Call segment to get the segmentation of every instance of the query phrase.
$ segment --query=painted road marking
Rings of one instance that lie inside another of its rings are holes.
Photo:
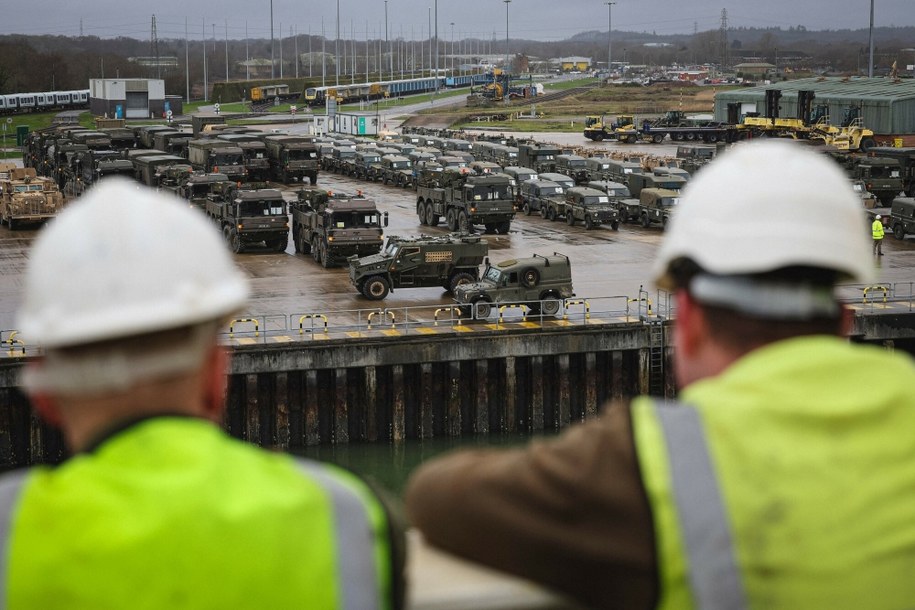
[[[271,338],[274,342],[281,343],[288,343],[293,341],[292,337],[286,336],[273,336],[275,337],[271,337]]]
[[[380,332],[385,335],[388,336],[396,337],[398,336],[402,336],[402,334],[399,330],[393,329],[389,329],[387,330],[381,330]]]

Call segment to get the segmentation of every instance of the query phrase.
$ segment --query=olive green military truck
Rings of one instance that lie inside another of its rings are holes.
[[[212,192],[208,195],[204,211],[221,229],[226,240],[234,252],[238,253],[251,246],[262,243],[268,248],[282,253],[288,245],[289,221],[286,204],[280,191],[276,189],[262,188],[257,189],[241,188],[230,182],[219,182],[211,185]]]
[[[488,232],[508,233],[514,214],[514,188],[511,177],[503,174],[474,176],[466,171],[447,169],[442,172],[439,183],[430,185],[419,182],[417,188],[417,214],[422,225],[437,226],[441,217],[445,217],[449,230],[465,233],[472,232],[474,224],[483,224]]]

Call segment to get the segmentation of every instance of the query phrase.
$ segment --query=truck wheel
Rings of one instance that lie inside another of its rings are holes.
[[[585,226],[587,230],[591,230],[595,228],[595,226],[591,216],[586,214],[585,219]]]
[[[476,299],[473,303],[474,318],[480,320],[488,318],[491,314],[492,310],[492,304],[484,297]]]
[[[313,260],[316,262],[320,262],[320,251],[317,239],[316,237],[313,237],[311,241],[311,248],[310,248]]]
[[[569,211],[567,211],[566,214],[566,221],[569,226],[574,226],[575,224],[575,219],[573,214]]]
[[[321,261],[322,267],[327,268],[333,265],[332,264],[330,254],[328,251],[327,245],[323,240],[319,242],[321,253]]]
[[[451,278],[447,289],[453,294],[458,286],[466,284],[472,283],[476,280],[473,275],[467,272],[456,272]]]
[[[906,234],[903,225],[900,223],[898,223],[893,226],[893,234],[896,239],[900,240],[904,239]]]
[[[667,229],[669,221],[669,217],[666,216],[662,218],[662,227],[665,231]]]
[[[425,210],[424,203],[420,200],[417,204],[416,211],[421,225],[427,225],[427,220]]]
[[[712,133],[707,135],[707,141],[710,143],[716,143],[718,140],[718,134]]]
[[[484,223],[485,231],[487,234],[491,234],[496,232],[496,223]]]
[[[383,276],[373,276],[365,281],[363,287],[363,293],[366,298],[373,300],[382,300],[388,295],[390,288],[388,281]]]
[[[532,288],[538,285],[540,277],[539,271],[532,267],[523,270],[520,277],[522,286],[526,288]]]
[[[230,234],[230,242],[231,248],[234,253],[239,253],[243,251],[243,246],[242,241],[240,237],[236,231],[232,230]]]
[[[620,221],[612,221],[610,226],[613,231],[618,231],[620,223],[618,222]]]
[[[310,242],[305,239],[304,236],[300,236],[301,252],[306,255],[311,253],[312,250]]]
[[[529,216],[532,214],[532,210],[529,202],[525,202],[522,207],[522,209],[525,215]]]
[[[861,152],[867,152],[868,150],[876,145],[876,143],[874,139],[870,137],[866,137],[861,140],[860,147]]]
[[[294,225],[292,230],[294,248],[296,253],[300,253],[302,249],[300,245],[301,243],[298,227]]]
[[[427,202],[425,211],[426,215],[427,225],[434,227],[439,224],[439,218],[438,214],[434,212],[433,206],[431,202]]]
[[[685,139],[688,141],[694,141],[696,138],[696,134],[692,132],[687,132],[685,135]]]
[[[547,210],[546,217],[551,222],[556,220],[556,215],[555,208],[551,207]]]
[[[660,143],[662,142],[664,138],[664,134],[663,134],[657,133],[659,134],[653,134],[652,137],[652,142],[655,143]]]
[[[594,134],[593,139],[594,141],[599,142],[603,141],[604,137],[603,133],[597,132],[599,133]]]
[[[454,209],[448,209],[446,215],[447,225],[450,231],[455,232],[458,230],[457,221],[457,217]]]
[[[548,209],[545,207],[541,207],[539,210],[539,214],[542,218],[546,219],[547,217]]]
[[[640,219],[641,225],[642,227],[647,228],[650,226],[650,222],[649,218],[647,214],[642,214]]]
[[[496,228],[497,232],[503,235],[507,235],[509,233],[511,225],[511,221],[504,221],[499,223],[498,223]]]
[[[471,233],[473,229],[473,226],[470,222],[466,212],[462,210],[458,214],[457,221],[460,232],[465,233]]]
[[[279,240],[274,244],[274,248],[276,252],[281,253],[285,251],[288,246],[288,238],[284,238]]]
[[[559,312],[561,308],[561,304],[554,293],[547,293],[542,300],[542,314],[549,316],[556,316]]]

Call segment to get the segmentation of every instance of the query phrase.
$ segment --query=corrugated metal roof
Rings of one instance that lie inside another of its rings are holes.
[[[893,101],[911,98],[915,98],[915,79],[900,79],[897,83],[886,77],[873,78],[861,77],[846,78],[822,77],[775,82],[770,85],[760,85],[742,90],[736,90],[725,92],[729,97],[743,95],[753,98],[763,95],[764,89],[780,89],[784,94],[795,93],[800,90],[813,90],[818,97],[828,97],[832,99],[860,99]]]

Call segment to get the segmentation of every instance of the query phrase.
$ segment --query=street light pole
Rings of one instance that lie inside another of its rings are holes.
[[[868,77],[873,77],[874,61],[874,0],[871,0],[870,5],[870,16],[869,39],[869,50],[868,73]]]
[[[454,28],[455,22],[450,22],[451,30],[451,72],[453,77],[455,72],[454,67],[455,60],[454,53]]]
[[[435,18],[434,33],[435,59],[434,63],[435,75],[435,86],[434,90],[437,94],[439,87],[438,75],[439,77],[439,55],[438,24],[438,19],[437,6],[438,0],[435,0],[434,5],[434,20]]]
[[[271,52],[271,79],[275,79],[275,69],[274,46],[274,29],[273,6],[273,0],[270,0],[270,26],[271,46],[270,44]]]
[[[340,65],[339,43],[340,35],[340,15],[339,0],[336,1],[336,29],[335,52],[335,85],[339,87]]]
[[[502,0],[505,4],[506,8],[506,54],[505,67],[506,71],[510,71],[509,46],[509,5],[512,0]]]
[[[616,2],[609,1],[604,3],[608,5],[608,81],[612,72],[612,7]]]

